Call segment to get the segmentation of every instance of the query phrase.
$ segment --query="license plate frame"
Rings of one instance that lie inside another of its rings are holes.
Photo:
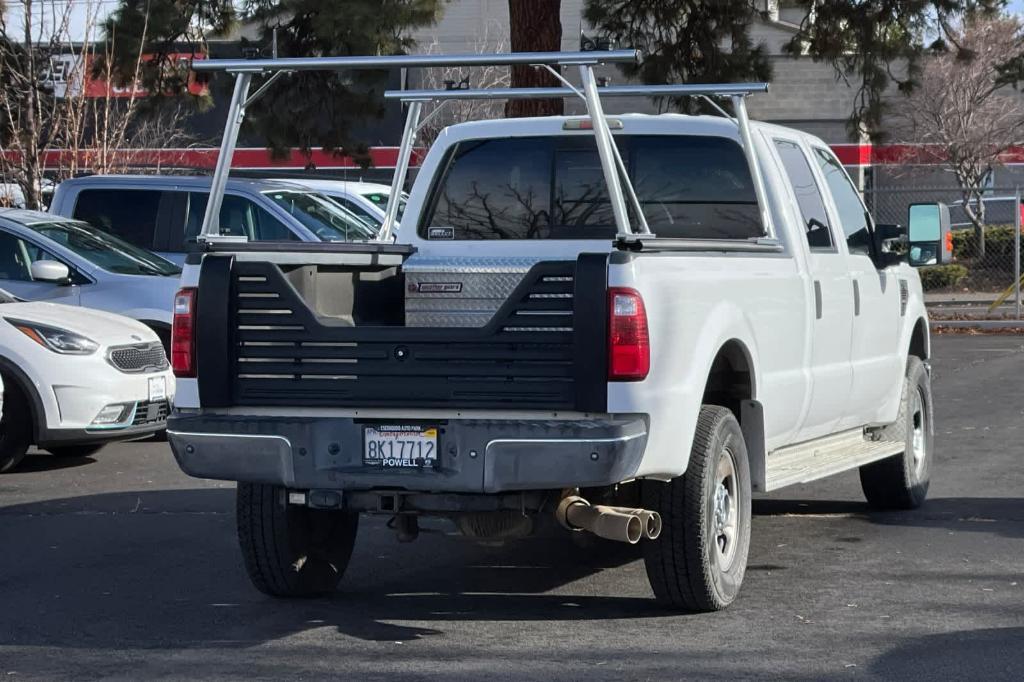
[[[394,424],[376,424],[363,426],[363,446],[362,459],[365,466],[383,469],[415,469],[432,468],[437,464],[439,443],[439,428],[434,425]]]
[[[167,398],[166,382],[166,378],[162,376],[148,378],[148,392],[147,394],[149,402],[164,400]]]

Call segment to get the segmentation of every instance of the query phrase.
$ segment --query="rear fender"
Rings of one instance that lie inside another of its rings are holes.
[[[689,311],[676,300],[672,306],[648,305],[652,356],[651,373],[642,382],[613,382],[609,384],[608,411],[612,413],[647,413],[651,421],[648,447],[637,474],[660,478],[676,477],[685,472],[705,389],[714,360],[724,345],[731,341],[739,343],[746,355],[751,371],[752,398],[756,402],[760,383],[758,349],[750,322],[739,307],[727,301],[720,301],[712,307]],[[646,302],[659,299],[642,293]],[[695,318],[701,321],[698,326],[691,323]],[[759,405],[750,407],[759,412]]]

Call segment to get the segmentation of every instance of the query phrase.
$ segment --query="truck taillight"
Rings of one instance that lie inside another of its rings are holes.
[[[646,313],[642,298],[638,292],[629,288],[610,288],[608,302],[609,328],[608,345],[609,349],[608,378],[613,381],[638,381],[647,377],[650,367],[650,351],[648,326]]]
[[[178,291],[174,299],[171,342],[171,364],[175,376],[185,378],[196,378],[195,327],[196,297],[196,288],[186,288]]]

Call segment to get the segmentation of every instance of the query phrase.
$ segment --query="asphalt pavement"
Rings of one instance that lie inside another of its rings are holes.
[[[497,680],[510,679],[969,679],[1024,679],[1024,336],[942,336],[933,338],[937,457],[929,501],[915,512],[875,513],[866,508],[855,472],[756,499],[749,571],[739,600],[726,612],[707,615],[667,615],[653,603],[637,548],[568,542],[557,530],[501,547],[480,547],[453,535],[443,522],[432,523],[414,544],[399,544],[380,518],[364,519],[352,564],[335,597],[283,602],[256,593],[244,574],[235,541],[233,485],[190,479],[179,472],[165,443],[112,445],[91,458],[62,460],[43,454],[30,455],[18,472],[0,476],[0,679],[285,678]]]

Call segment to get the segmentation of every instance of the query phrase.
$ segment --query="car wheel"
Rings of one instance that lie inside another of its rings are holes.
[[[660,512],[663,522],[662,531],[658,539],[644,543],[644,559],[649,580],[657,600],[670,607],[690,611],[715,611],[723,609],[734,601],[740,589],[745,572],[750,539],[751,489],[747,451],[739,424],[730,410],[716,406],[703,406],[699,416],[686,474],[668,482],[644,481],[642,491],[645,507]]]
[[[903,442],[905,446],[903,453],[860,467],[860,476],[862,489],[869,504],[876,509],[888,510],[917,508],[924,502],[929,487],[933,453],[933,408],[930,379],[923,362],[914,355],[908,359],[903,386],[899,414],[896,422],[880,431],[881,439]]]
[[[21,462],[32,442],[32,430],[31,413],[28,407],[27,398],[10,375],[2,374],[5,392],[2,417],[0,417],[0,473],[11,471]]]
[[[239,482],[236,495],[237,530],[246,570],[254,586],[263,593],[278,597],[299,597],[327,593],[335,589],[349,563],[358,529],[358,516],[356,512],[311,509],[305,506],[288,504],[286,491],[283,487]]]
[[[47,451],[53,455],[59,457],[78,458],[91,456],[101,450],[106,444],[94,444],[90,445],[77,445],[46,447]]]

